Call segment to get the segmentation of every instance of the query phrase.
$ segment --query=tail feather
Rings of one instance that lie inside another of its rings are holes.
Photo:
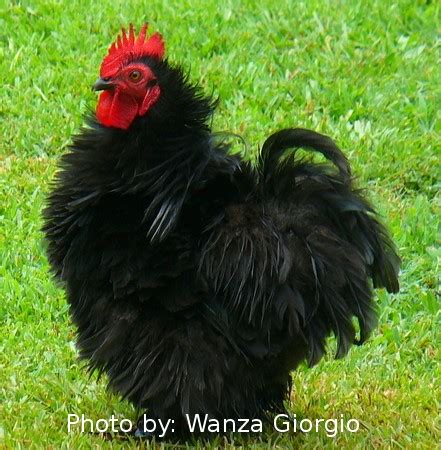
[[[344,182],[349,182],[351,175],[350,166],[345,156],[332,140],[328,137],[319,133],[310,130],[299,128],[294,129],[287,129],[281,130],[271,135],[264,143],[261,151],[260,160],[260,166],[264,181],[274,173],[280,158],[288,148],[296,149],[302,147],[310,148],[314,151],[321,153],[337,167]]]
[[[371,265],[370,263],[372,280],[374,288],[379,288],[384,287],[389,293],[395,293],[399,291],[399,286],[398,275],[401,261],[396,252],[395,246],[389,236],[385,227],[374,218],[364,214],[357,214],[357,221],[358,227],[354,230],[355,234],[354,239],[364,247],[365,253],[370,253],[374,256]]]
[[[398,277],[400,260],[384,226],[377,220],[375,211],[361,193],[353,188],[349,163],[341,151],[330,138],[306,129],[286,129],[271,135],[263,144],[258,168],[260,192],[263,196],[266,214],[271,215],[290,250],[293,267],[287,281],[305,301],[306,322],[303,329],[308,341],[310,365],[315,364],[324,354],[326,337],[333,332],[337,340],[337,357],[345,356],[351,345],[364,342],[377,324],[376,310],[371,288],[384,287],[391,293],[399,290]],[[295,159],[295,152],[301,146],[322,154],[337,168],[332,171],[329,165],[317,164]],[[289,317],[289,290],[285,290],[278,300],[277,309],[279,315]],[[355,339],[354,317],[359,321],[360,337]],[[282,158],[289,147],[293,149],[292,158]],[[294,328],[299,329],[299,322],[293,321]],[[299,313],[293,309],[291,315]]]

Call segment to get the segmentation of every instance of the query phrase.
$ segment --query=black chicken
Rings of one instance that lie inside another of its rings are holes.
[[[216,103],[188,81],[181,68],[170,65],[164,58],[164,45],[159,33],[147,38],[145,24],[137,37],[132,29],[122,32],[104,60],[94,90],[102,90],[95,117],[88,117],[87,125],[75,139],[69,153],[65,154],[44,214],[49,260],[56,275],[65,286],[73,320],[78,328],[78,345],[81,356],[89,361],[90,368],[108,374],[109,386],[146,411],[147,417],[174,420],[174,436],[186,436],[186,418],[197,413],[214,419],[267,418],[283,409],[290,382],[290,372],[306,359],[311,366],[324,355],[327,336],[336,335],[338,358],[346,355],[352,343],[363,343],[377,323],[371,287],[384,287],[390,292],[397,292],[399,262],[394,246],[369,203],[354,189],[347,159],[330,138],[306,129],[285,129],[270,136],[263,145],[258,162],[254,166],[229,153],[229,146],[210,130],[209,121]],[[295,150],[301,147],[323,154],[331,164],[319,164],[296,158]],[[354,326],[353,317],[358,320],[358,334]]]

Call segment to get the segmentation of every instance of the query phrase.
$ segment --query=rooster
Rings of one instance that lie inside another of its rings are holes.
[[[109,387],[144,411],[138,422],[137,436],[155,435],[144,427],[145,419],[173,420],[173,436],[187,436],[186,418],[199,414],[214,420],[249,418],[263,421],[282,411],[290,389],[290,374],[303,360],[314,366],[324,355],[328,336],[335,335],[338,358],[346,355],[351,345],[364,343],[377,323],[372,289],[385,287],[388,292],[398,292],[399,259],[394,246],[373,208],[354,186],[348,160],[329,137],[301,128],[279,130],[264,142],[255,165],[229,153],[229,145],[209,128],[216,102],[191,83],[182,68],[170,64],[164,56],[164,43],[160,33],[149,35],[145,24],[137,35],[131,25],[128,32],[123,29],[101,64],[100,77],[92,88],[101,92],[95,114],[88,116],[87,125],[74,139],[69,152],[63,156],[44,214],[44,231],[48,244],[48,258],[55,275],[65,288],[72,318],[76,326],[78,350],[91,369],[108,375]],[[325,165],[295,156],[298,147],[320,153],[329,161]]]

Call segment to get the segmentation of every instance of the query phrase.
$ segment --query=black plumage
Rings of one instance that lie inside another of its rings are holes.
[[[79,352],[92,368],[107,373],[110,387],[155,418],[176,419],[175,435],[186,435],[184,414],[206,414],[212,418],[264,418],[284,408],[292,371],[303,359],[314,365],[323,356],[327,337],[334,333],[338,345],[336,357],[344,356],[353,343],[363,343],[377,323],[372,287],[384,287],[390,292],[398,291],[397,277],[399,262],[394,246],[369,203],[353,185],[349,165],[344,155],[329,137],[304,129],[285,129],[274,134],[265,141],[256,165],[229,154],[229,146],[208,127],[216,103],[191,84],[181,70],[158,58],[142,58],[137,62],[147,65],[156,75],[162,96],[146,115],[137,117],[127,130],[102,126],[92,115],[63,158],[44,215],[49,259],[54,272],[65,287],[73,320],[77,328]],[[295,156],[299,147],[321,153],[330,161],[321,165]],[[359,337],[352,319],[358,320]]]

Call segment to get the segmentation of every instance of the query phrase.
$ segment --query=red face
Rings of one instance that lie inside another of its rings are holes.
[[[160,95],[160,89],[157,83],[156,77],[150,68],[141,62],[133,62],[125,65],[115,71],[102,71],[101,76],[92,88],[97,91],[101,90],[104,91],[100,96],[96,112],[97,119],[102,125],[127,130],[137,116],[144,116],[148,111],[156,102]]]

